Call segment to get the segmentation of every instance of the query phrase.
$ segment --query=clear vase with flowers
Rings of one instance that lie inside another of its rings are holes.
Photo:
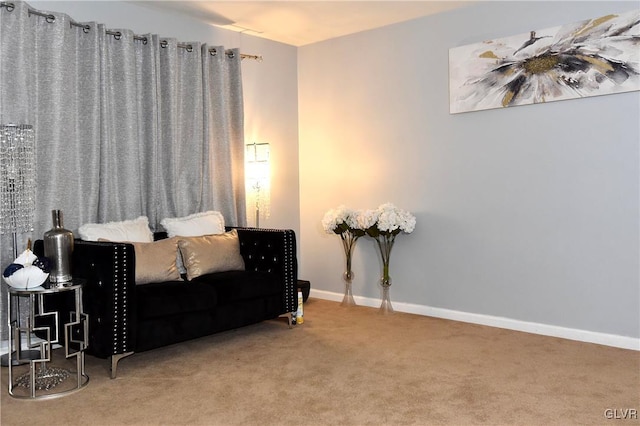
[[[415,229],[416,219],[411,213],[401,209],[390,203],[381,204],[376,210],[368,210],[360,215],[360,223],[364,228],[367,235],[373,238],[376,242],[380,252],[382,260],[382,275],[380,281],[382,288],[382,302],[380,308],[380,312],[384,314],[394,313],[390,298],[389,291],[392,282],[389,269],[391,252],[396,238],[401,232],[410,233]]]
[[[343,277],[345,284],[345,292],[342,305],[347,307],[356,305],[352,291],[352,282],[353,278],[352,263],[353,250],[358,239],[366,234],[364,229],[360,228],[358,220],[359,212],[342,205],[334,209],[327,211],[324,216],[322,222],[323,227],[326,233],[340,235],[344,250],[346,265]]]

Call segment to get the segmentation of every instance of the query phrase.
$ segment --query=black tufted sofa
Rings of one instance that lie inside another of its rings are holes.
[[[191,281],[175,281],[135,285],[135,257],[133,245],[127,243],[75,241],[73,261],[73,276],[87,280],[83,290],[84,308],[89,317],[89,344],[87,352],[101,358],[111,358],[111,378],[116,378],[118,361],[131,354],[255,323],[287,314],[291,327],[291,313],[297,310],[297,273],[295,231],[251,228],[235,228],[238,232],[240,251],[245,263],[245,270],[213,273],[199,277]],[[155,233],[155,239],[167,237],[163,233]]]

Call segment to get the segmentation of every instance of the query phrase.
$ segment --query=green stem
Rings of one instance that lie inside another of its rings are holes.
[[[350,274],[351,272],[353,249],[354,251],[355,244],[359,236],[354,235],[351,231],[346,231],[340,234],[340,236],[342,241],[345,254],[346,258],[346,272]]]
[[[395,240],[395,235],[391,234],[380,234],[376,239],[382,259],[383,265],[383,280],[387,282],[390,280],[390,274],[389,270],[391,250],[392,250]]]

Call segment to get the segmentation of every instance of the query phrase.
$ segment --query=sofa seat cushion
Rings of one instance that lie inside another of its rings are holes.
[[[200,276],[185,285],[201,284],[205,283],[215,289],[218,304],[223,305],[240,301],[264,297],[276,294],[282,294],[282,285],[273,274],[263,272],[249,271],[224,271]]]
[[[179,281],[168,281],[170,282],[154,283],[136,287],[137,312],[139,320],[151,319],[192,312],[205,311],[215,312],[215,308],[217,304],[217,299],[216,290],[212,287],[203,283],[199,283]]]

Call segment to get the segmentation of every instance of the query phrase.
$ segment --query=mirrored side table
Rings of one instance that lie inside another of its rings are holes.
[[[8,394],[14,398],[31,399],[44,399],[57,397],[78,391],[88,384],[89,378],[85,371],[85,363],[84,352],[88,345],[88,315],[84,313],[82,291],[84,280],[75,279],[65,283],[51,283],[47,281],[41,286],[28,289],[19,289],[7,285],[9,338],[8,383]],[[22,366],[11,361],[12,354],[19,353],[23,340],[27,342],[26,347],[38,354]],[[49,310],[45,299],[52,297],[60,298],[62,294],[74,300],[60,310]],[[12,317],[12,313],[22,300],[28,307],[28,317],[23,319]],[[64,349],[64,357],[54,357],[54,345]]]

